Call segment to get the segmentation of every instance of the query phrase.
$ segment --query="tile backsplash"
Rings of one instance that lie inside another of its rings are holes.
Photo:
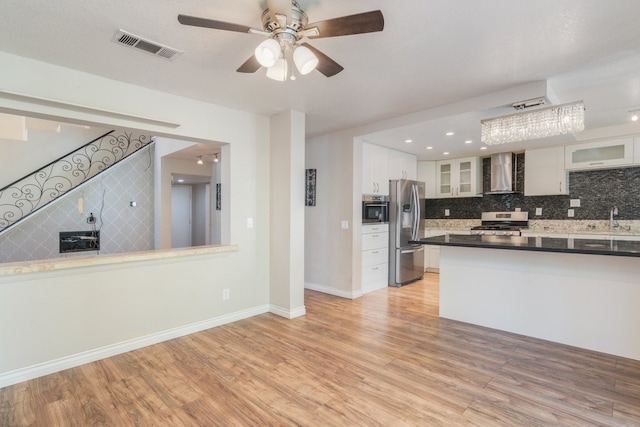
[[[535,220],[609,220],[610,210],[615,205],[618,209],[617,220],[640,220],[640,166],[639,167],[569,172],[569,183],[570,195],[556,196],[525,196],[521,193],[494,195],[486,195],[479,197],[435,199],[427,199],[425,205],[425,219],[479,219],[482,212],[489,211],[512,211],[518,208],[529,213],[529,219]],[[524,154],[517,154],[516,190],[523,191],[524,175]],[[490,174],[489,159],[483,159],[483,188],[487,188]],[[571,208],[570,199],[580,199],[580,207]],[[574,218],[567,217],[569,208],[574,209]],[[542,215],[535,215],[537,208],[542,208]],[[445,209],[449,210],[450,216],[444,217]]]

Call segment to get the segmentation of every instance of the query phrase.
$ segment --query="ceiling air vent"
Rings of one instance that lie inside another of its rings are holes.
[[[113,42],[143,51],[170,60],[184,52],[143,38],[127,32],[123,30],[117,30],[112,38]]]

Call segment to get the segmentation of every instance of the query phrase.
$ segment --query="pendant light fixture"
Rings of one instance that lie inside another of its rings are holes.
[[[203,165],[203,163],[202,156],[198,156],[197,158],[197,162],[195,162],[199,165]]]
[[[581,101],[573,103],[559,105],[533,110],[528,112],[518,113],[487,119],[481,121],[481,141],[488,145],[492,145],[520,141],[524,141],[553,136],[580,132],[584,130],[584,103]]]
[[[218,155],[218,153],[215,154],[214,162],[217,163],[219,162]]]

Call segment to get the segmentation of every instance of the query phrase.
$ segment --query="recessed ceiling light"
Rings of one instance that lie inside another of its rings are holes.
[[[178,179],[179,184],[180,183],[183,183],[184,181],[184,179]]]
[[[451,153],[447,152],[444,152],[443,155],[448,155]]]
[[[470,144],[474,141],[470,140],[467,140],[466,139],[465,144]]]
[[[486,150],[487,148],[488,147],[484,146],[479,149],[481,150]]]
[[[429,146],[425,148],[428,150],[430,150],[434,147]]]
[[[412,139],[409,139],[405,140],[405,143],[411,143],[414,141]]]
[[[446,136],[450,136],[454,135],[454,132],[450,131],[445,134]]]
[[[639,118],[638,113],[635,113],[631,116],[631,120],[635,122],[636,120],[637,122]]]

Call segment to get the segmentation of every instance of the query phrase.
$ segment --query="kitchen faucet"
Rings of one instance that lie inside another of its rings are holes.
[[[619,226],[619,224],[614,219],[614,215],[618,215],[618,209],[616,206],[612,206],[610,210],[610,229],[613,230],[614,228]]]

